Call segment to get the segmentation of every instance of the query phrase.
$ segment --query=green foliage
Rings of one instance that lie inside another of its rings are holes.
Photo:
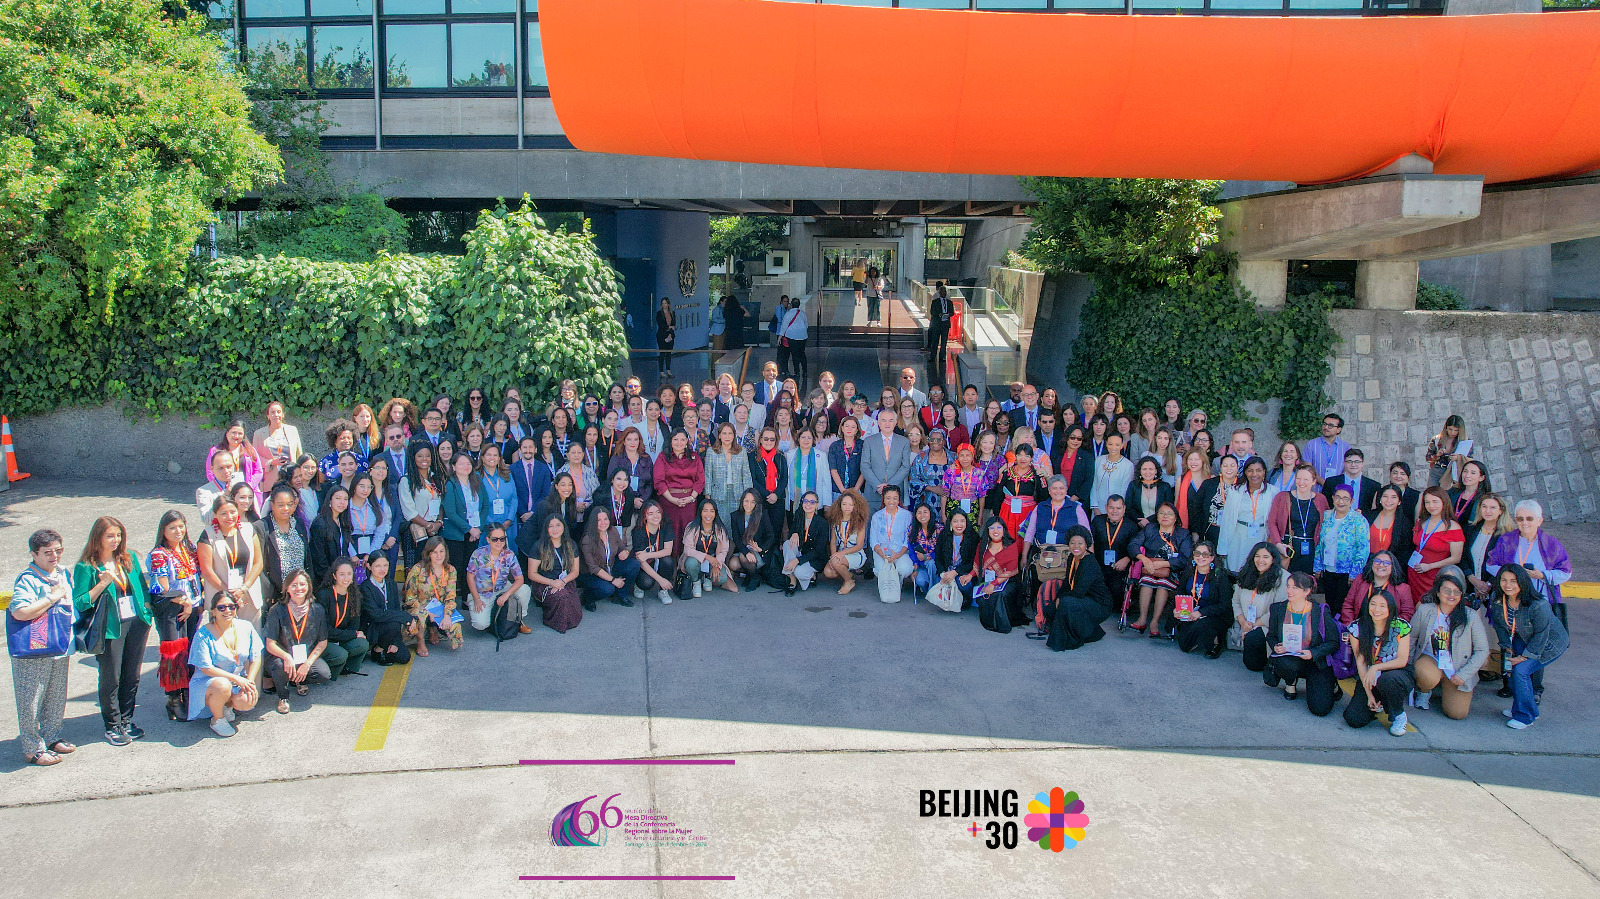
[[[1217,246],[1220,211],[1212,204],[1220,183],[1145,179],[1139,180],[1030,178],[1023,181],[1042,201],[1022,253],[1051,273],[1081,272],[1091,277],[1096,287],[1087,304],[1065,377],[1077,390],[1115,390],[1130,407],[1156,407],[1173,396],[1186,408],[1205,408],[1217,417],[1242,415],[1245,402],[1282,399],[1278,432],[1288,439],[1315,435],[1328,398],[1323,389],[1336,336],[1328,319],[1331,291],[1291,296],[1282,311],[1259,310],[1253,298],[1238,291],[1228,275],[1229,258]]]
[[[0,335],[0,355],[14,368],[20,343],[34,342],[76,352],[70,341],[85,339],[86,318],[108,320],[112,297],[124,290],[158,289],[179,279],[194,241],[213,218],[213,203],[263,186],[278,177],[282,163],[273,148],[250,128],[250,111],[241,80],[225,66],[218,42],[197,17],[164,18],[158,0],[0,0],[0,289],[0,318],[18,326]],[[87,366],[77,376],[94,377]]]
[[[361,193],[338,202],[323,203],[300,209],[274,210],[258,213],[240,239],[242,251],[267,256],[285,255],[325,261],[365,262],[374,259],[380,251],[403,252],[407,249],[409,230],[405,217],[385,204],[383,198],[373,193]]]
[[[1041,199],[1022,254],[1043,264],[1047,273],[1081,272],[1100,283],[1128,285],[1138,289],[1161,287],[1183,288],[1196,283],[1219,283],[1227,278],[1225,259],[1209,251],[1216,243],[1221,214],[1214,203],[1223,182],[1162,179],[1024,178],[1021,183]]]
[[[175,410],[226,414],[259,409],[274,397],[297,409],[350,405],[359,400],[464,392],[469,386],[519,386],[530,396],[554,396],[560,378],[574,377],[587,390],[603,390],[626,355],[626,340],[617,315],[621,292],[615,271],[596,253],[590,234],[547,230],[526,200],[518,211],[486,211],[466,240],[467,255],[424,257],[382,254],[368,263],[318,261],[292,257],[231,257],[196,263],[187,289],[129,297],[110,326],[67,321],[58,341],[19,341],[12,369],[28,369],[28,378],[0,380],[0,406],[13,415],[45,412],[61,405],[118,399],[131,411],[159,414]]]
[[[1600,8],[1600,0],[1544,0],[1542,8],[1549,9],[1591,9]]]
[[[1449,311],[1458,311],[1466,308],[1465,294],[1454,288],[1419,280],[1416,299],[1416,308],[1420,310]]]
[[[785,222],[783,218],[772,216],[738,216],[711,217],[710,259],[717,261],[730,257],[736,260],[764,258],[766,251],[783,245]]]

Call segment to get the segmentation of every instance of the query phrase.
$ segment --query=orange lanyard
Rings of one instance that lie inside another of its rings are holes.
[[[302,637],[309,620],[309,615],[310,607],[308,604],[306,613],[300,620],[299,627],[296,627],[291,605],[288,616],[290,629],[293,636],[294,643],[298,644],[302,642]]]
[[[334,626],[341,627],[343,619],[348,609],[348,605],[349,593],[347,592],[341,601],[337,594],[335,597],[337,604],[335,607],[336,612]]]
[[[1074,555],[1069,564],[1069,569],[1066,580],[1067,586],[1069,591],[1075,588],[1076,573],[1080,562],[1080,558]]]
[[[1117,523],[1117,527],[1115,532],[1112,531],[1108,522],[1105,529],[1108,547],[1115,549],[1116,538],[1126,520]]]

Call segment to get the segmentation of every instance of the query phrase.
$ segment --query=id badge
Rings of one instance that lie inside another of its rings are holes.
[[[497,521],[505,515],[505,502],[503,498],[495,497],[492,502],[492,514]]]
[[[427,513],[425,517],[429,520],[437,520],[441,512],[441,498],[437,497],[431,497],[427,507]]]
[[[1420,551],[1414,551],[1410,556],[1408,560],[1408,566],[1413,568],[1421,564],[1423,560]]]
[[[1246,606],[1246,621],[1253,623],[1257,621],[1256,607],[1253,603]]]
[[[1058,543],[1056,530],[1050,529],[1045,532],[1044,539],[1044,543],[1048,545],[1054,545]]]
[[[1014,496],[1009,498],[1010,514],[1015,515],[1020,515],[1023,510],[1023,499],[1019,496]]]
[[[365,556],[371,552],[373,538],[369,536],[358,536],[356,539],[356,550],[358,554]]]
[[[638,476],[630,476],[629,480],[630,484],[630,489],[636,493],[639,491],[639,480]]]
[[[972,501],[969,499],[963,499],[959,501],[961,511],[966,514],[970,514],[972,510]]]
[[[992,569],[985,569],[984,576],[985,583],[992,583],[996,578],[997,573]]]
[[[1301,625],[1295,624],[1284,624],[1282,630],[1282,643],[1287,653],[1292,654],[1298,654],[1302,649],[1303,630]]]
[[[224,582],[226,590],[231,592],[232,590],[239,589],[242,585],[243,574],[230,567],[225,568]]]
[[[1312,553],[1312,541],[1308,538],[1300,537],[1296,539],[1296,554],[1302,556],[1310,556]]]
[[[1116,551],[1113,549],[1109,549],[1104,551],[1103,555],[1104,559],[1104,565],[1109,566],[1116,564]]]
[[[296,666],[305,664],[308,657],[307,646],[303,643],[296,643],[291,648],[291,661]]]
[[[136,616],[131,596],[124,595],[117,597],[119,616],[122,620],[129,620]]]

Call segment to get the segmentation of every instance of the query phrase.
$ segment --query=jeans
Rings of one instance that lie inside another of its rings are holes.
[[[341,674],[355,674],[359,672],[362,663],[371,649],[370,642],[361,636],[342,643],[330,640],[323,653],[322,658],[327,660],[331,680],[337,679]]]
[[[624,586],[619,588],[610,580],[600,575],[587,573],[580,574],[579,583],[583,595],[592,601],[612,600],[620,596],[624,590],[629,589],[629,583],[639,576],[640,571],[639,562],[631,557],[625,560],[612,562],[612,576],[624,579]]]
[[[933,558],[931,557],[915,564],[914,597],[925,596],[927,592],[939,577]]]
[[[881,296],[870,293],[867,297],[867,307],[868,311],[867,316],[870,321],[876,321],[880,320],[881,305]]]
[[[1558,653],[1554,656],[1543,660],[1525,659],[1512,667],[1510,679],[1513,694],[1512,719],[1531,724],[1538,717],[1539,707],[1535,698],[1536,691],[1542,687],[1542,671],[1557,659],[1563,653]]]

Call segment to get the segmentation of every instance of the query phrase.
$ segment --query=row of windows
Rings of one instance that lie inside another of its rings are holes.
[[[374,59],[385,59],[382,73],[384,89],[516,89],[517,70],[515,24],[508,22],[387,23],[381,26],[381,56],[373,50],[373,26],[348,24],[276,26],[250,26],[245,29],[245,51],[256,66],[268,55],[276,66],[299,73],[293,79],[321,90],[371,90],[375,75]],[[526,23],[525,87],[536,91],[548,89],[537,22]]]
[[[1133,0],[1131,8],[1152,10],[1177,9],[1248,10],[1330,10],[1443,9],[1443,0]],[[855,6],[912,8],[923,9],[1042,10],[1121,9],[1128,5],[1124,0],[782,0],[782,2],[822,3]]]
[[[338,17],[372,16],[374,0],[243,0],[240,9],[240,16],[248,19],[271,18]],[[470,15],[516,13],[516,0],[382,0],[380,11],[383,16],[420,15]],[[537,13],[538,0],[525,0],[525,11],[531,14]]]

